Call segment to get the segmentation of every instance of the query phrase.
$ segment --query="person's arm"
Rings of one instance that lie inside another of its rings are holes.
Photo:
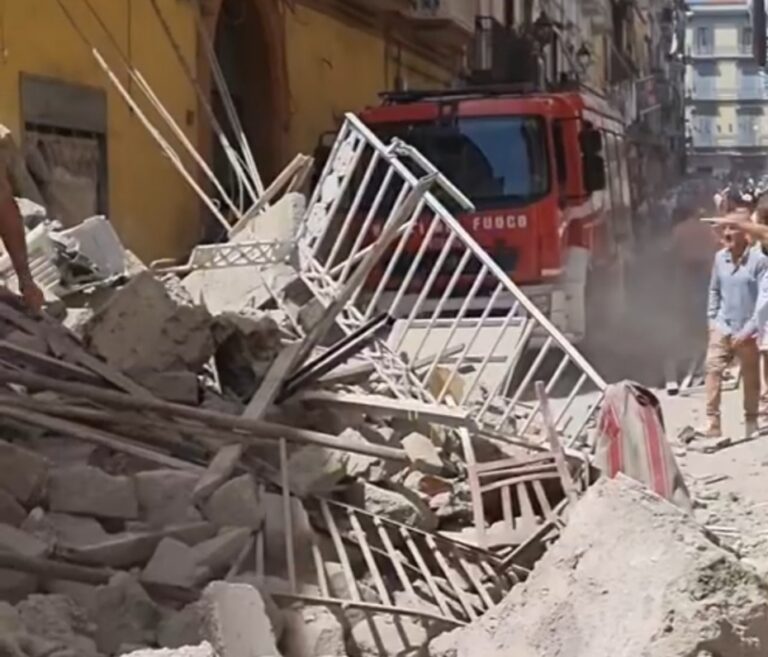
[[[717,269],[717,255],[713,263],[711,278],[709,286],[707,316],[711,328],[718,314],[720,306],[721,300],[720,282]]]
[[[708,218],[703,220],[716,225],[730,226],[739,230],[745,234],[759,241],[764,244],[768,245],[768,226],[762,224],[758,224],[751,221],[737,220],[726,218]]]
[[[44,300],[42,293],[34,281],[29,266],[25,231],[22,217],[16,204],[10,182],[7,175],[7,171],[0,167],[0,237],[9,256],[18,280],[19,290],[25,301],[31,310],[38,312],[42,306]]]

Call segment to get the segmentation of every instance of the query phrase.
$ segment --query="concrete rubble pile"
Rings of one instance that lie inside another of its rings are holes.
[[[388,250],[410,213],[418,214],[424,201],[442,208],[426,191],[437,173],[412,183],[391,223],[360,257],[325,266],[306,245],[330,206],[347,182],[331,180],[340,170],[327,166],[310,201],[289,192],[223,244],[200,246],[185,265],[136,268],[97,222],[62,239],[74,253],[88,253],[107,283],[94,296],[67,296],[68,314],[63,324],[46,314],[34,319],[8,299],[0,304],[0,645],[13,656],[146,654],[203,656],[364,657],[464,653],[465,638],[502,626],[499,610],[524,608],[544,571],[557,570],[559,553],[599,524],[614,521],[595,504],[620,484],[600,485],[573,507],[594,477],[588,459],[560,443],[569,422],[579,439],[599,402],[598,396],[576,420],[566,412],[585,380],[600,378],[586,370],[553,415],[547,397],[568,365],[583,360],[508,280],[493,279],[498,291],[504,287],[526,313],[518,356],[535,330],[550,335],[536,363],[554,346],[566,352],[554,379],[530,397],[535,368],[523,374],[520,392],[508,396],[501,380],[470,400],[471,373],[498,359],[491,351],[469,352],[473,342],[493,342],[480,328],[448,339],[425,365],[402,354],[387,341],[403,313],[385,311],[368,318],[353,305],[369,277],[390,258]],[[345,151],[349,135],[335,149],[337,163],[364,161]],[[462,237],[472,258],[486,255],[468,238]],[[343,268],[350,276],[335,283],[326,274]],[[605,560],[595,540],[583,549]],[[546,655],[531,643],[527,654]],[[485,411],[497,422],[490,431]]]

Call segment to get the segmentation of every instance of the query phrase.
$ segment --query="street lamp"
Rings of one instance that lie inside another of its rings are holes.
[[[576,58],[581,71],[586,72],[591,65],[593,61],[593,57],[592,53],[584,42],[581,46],[576,53]]]

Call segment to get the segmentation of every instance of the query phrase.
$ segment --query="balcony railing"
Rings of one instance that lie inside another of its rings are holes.
[[[689,46],[686,51],[688,57],[695,59],[739,58],[743,58],[747,59],[753,56],[751,46],[742,45],[736,46]]]
[[[762,101],[768,99],[768,95],[763,85],[755,86],[730,87],[716,86],[699,86],[695,85],[686,89],[686,97],[692,100],[707,101]]]
[[[743,132],[734,134],[722,134],[698,133],[694,131],[691,137],[691,144],[694,149],[699,148],[745,148],[768,147],[768,134],[757,132],[751,134]]]

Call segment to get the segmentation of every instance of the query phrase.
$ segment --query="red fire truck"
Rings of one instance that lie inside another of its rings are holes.
[[[459,216],[461,223],[535,303],[576,343],[586,335],[589,299],[607,299],[607,289],[621,290],[622,257],[632,241],[630,183],[623,121],[602,97],[582,89],[547,94],[506,88],[387,94],[381,106],[365,110],[360,117],[386,142],[395,136],[419,149],[473,201],[477,211]],[[621,299],[612,299],[599,310],[600,315],[620,303]]]

